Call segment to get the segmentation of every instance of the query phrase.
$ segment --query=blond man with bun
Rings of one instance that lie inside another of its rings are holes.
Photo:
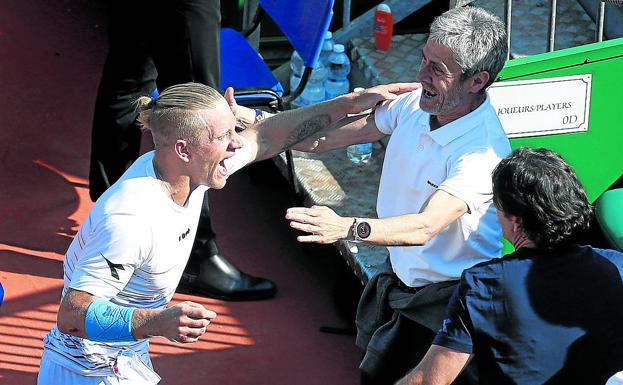
[[[212,88],[199,83],[187,83],[166,88],[156,100],[143,97],[138,100],[139,122],[153,134],[155,149],[143,155],[98,199],[66,253],[64,263],[64,286],[56,324],[45,338],[38,384],[157,384],[161,378],[153,371],[148,352],[149,337],[162,337],[181,343],[195,343],[206,331],[216,313],[199,304],[188,301],[168,307],[190,254],[205,191],[210,188],[223,188],[229,175],[252,162],[272,157],[350,113],[363,111],[386,99],[394,99],[396,94],[417,88],[416,84],[401,84],[376,87],[365,92],[345,95],[334,100],[294,112],[286,112],[254,124],[240,134],[236,133],[236,112],[241,116],[250,111],[235,106],[232,89],[228,89],[225,98]]]

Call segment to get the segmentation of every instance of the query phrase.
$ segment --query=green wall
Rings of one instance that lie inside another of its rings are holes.
[[[623,174],[623,38],[561,50],[508,61],[497,81],[534,79],[585,74],[592,74],[592,89],[590,103],[588,132],[562,134],[547,136],[520,138],[511,139],[512,148],[523,146],[548,148],[561,154],[574,168],[586,190],[592,203]]]

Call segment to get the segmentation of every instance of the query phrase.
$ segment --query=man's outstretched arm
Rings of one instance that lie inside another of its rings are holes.
[[[378,219],[364,219],[370,226],[370,233],[365,242],[373,245],[396,246],[402,246],[423,245],[435,236],[447,226],[467,212],[467,206],[464,201],[442,190],[438,190],[433,194],[422,212]],[[309,208],[303,207],[296,207],[288,209],[286,213],[286,219],[290,221],[290,226],[296,229],[309,234],[297,236],[298,242],[311,242],[325,244],[352,237],[352,226],[355,218],[338,216],[332,209],[322,206],[314,206]]]
[[[395,84],[377,86],[361,92],[347,94],[325,102],[304,108],[286,111],[252,125],[240,134],[248,139],[253,147],[253,160],[260,160],[270,158],[283,151],[291,148],[296,144],[319,134],[322,130],[329,129],[334,130],[352,123],[356,120],[365,122],[366,116],[343,119],[350,114],[356,114],[372,108],[382,101],[395,99],[399,94],[419,88],[419,83],[397,83]]]

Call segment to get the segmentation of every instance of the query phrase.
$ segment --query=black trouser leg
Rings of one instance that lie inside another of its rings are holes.
[[[388,349],[383,367],[379,371],[373,375],[364,372],[360,372],[360,381],[361,385],[393,385],[418,365],[430,347],[436,333],[425,327],[404,317],[403,317],[398,334],[398,338],[395,339],[393,345]],[[473,360],[457,378],[452,384],[455,385],[474,385],[478,384],[476,362]]]
[[[96,101],[92,131],[90,171],[89,175],[90,197],[94,201],[112,184],[118,179],[138,156],[141,136],[139,125],[135,122],[137,116],[133,102],[140,96],[147,95],[155,88],[156,70],[143,40],[145,32],[141,19],[137,20],[135,15],[140,13],[140,5],[129,2],[128,6],[114,0],[109,6],[109,50],[103,70]]]
[[[149,48],[153,55],[154,62],[158,70],[158,87],[163,89],[172,85],[188,82],[195,82],[205,84],[218,90],[220,89],[220,0],[155,0],[159,10],[155,17],[155,39],[151,40]]]
[[[200,270],[200,265],[203,260],[214,255],[218,255],[219,251],[215,241],[216,236],[212,228],[209,211],[208,192],[206,191],[204,195],[203,204],[198,224],[197,232],[189,259],[185,271],[192,274],[199,274]]]
[[[149,89],[154,87],[154,80],[142,82],[136,81],[132,90],[123,92],[114,87],[114,81],[107,81],[110,76],[110,60],[107,60],[102,81],[97,96],[92,134],[90,171],[89,175],[90,197],[94,201],[112,184],[118,180],[125,171],[136,159],[139,153],[141,134],[140,127],[136,122],[136,116],[132,102],[142,95],[149,94]]]
[[[361,385],[392,385],[409,371],[417,365],[428,349],[435,335],[431,330],[404,317],[400,321],[398,333],[391,346],[389,346],[386,352],[383,367],[373,374],[361,371]]]

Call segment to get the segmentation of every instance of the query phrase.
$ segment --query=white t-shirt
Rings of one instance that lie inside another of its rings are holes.
[[[501,231],[492,202],[492,171],[502,158],[511,153],[510,144],[489,101],[489,96],[476,110],[431,132],[429,123],[430,115],[419,108],[420,94],[419,90],[401,96],[380,106],[375,113],[375,123],[380,131],[391,135],[386,151],[377,200],[377,214],[381,218],[420,213],[430,196],[437,190],[442,190],[464,201],[469,211],[444,229],[423,246],[389,247],[391,264],[398,277],[407,285],[415,287],[459,278],[463,270],[478,263],[501,255]]]
[[[65,254],[63,297],[69,288],[80,290],[121,305],[142,308],[164,308],[173,296],[189,257],[193,245],[206,186],[200,186],[191,192],[184,207],[176,204],[165,191],[155,175],[153,165],[154,151],[138,158],[116,183],[109,188],[97,201]],[[148,339],[125,343],[101,343],[64,334],[55,325],[44,340],[44,347],[53,354],[48,355],[61,365],[83,375],[109,375],[116,358],[122,349],[133,349],[148,363]],[[230,174],[245,166],[251,159],[250,145],[242,136],[243,147],[237,150],[235,155],[225,161]]]

